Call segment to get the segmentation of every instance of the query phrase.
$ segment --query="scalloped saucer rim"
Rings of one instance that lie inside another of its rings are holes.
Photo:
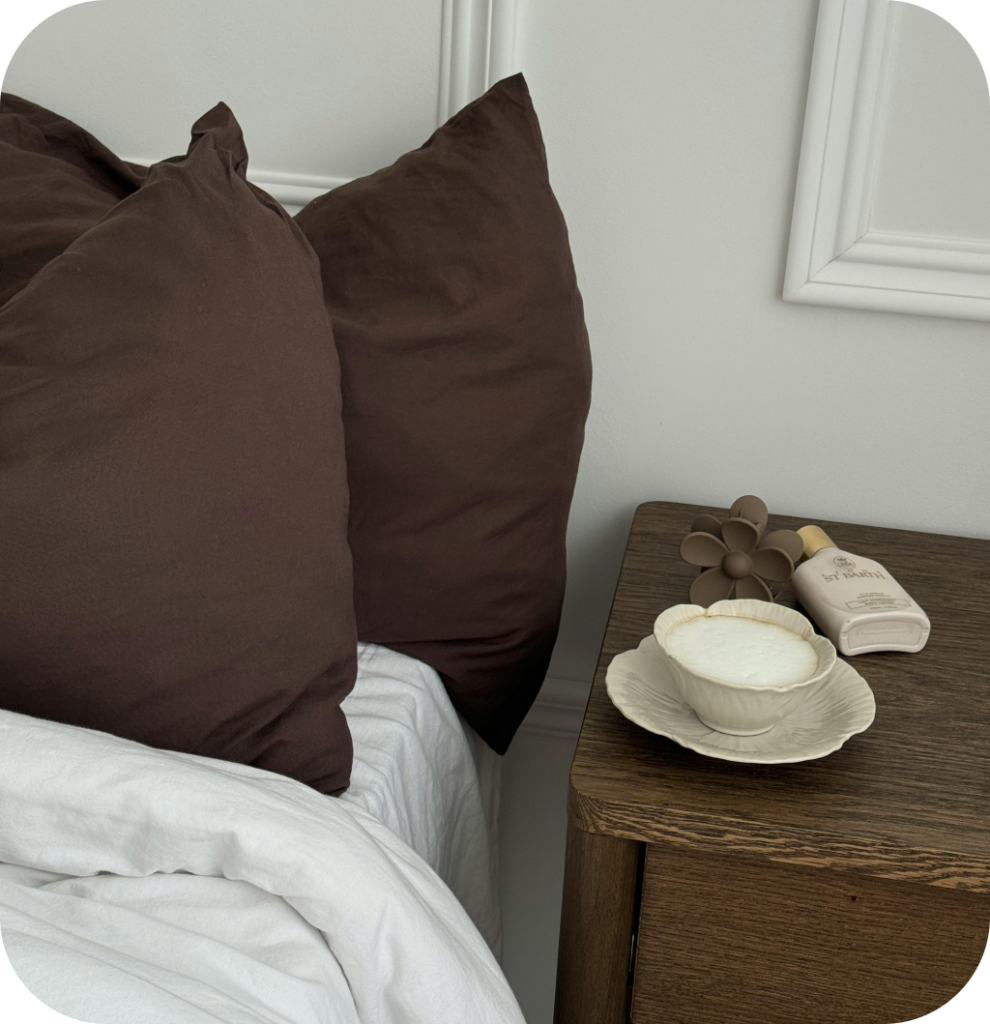
[[[849,739],[867,730],[874,721],[876,709],[874,695],[866,680],[848,663],[840,658],[832,671],[797,709],[767,732],[757,736],[741,737],[720,733],[704,725],[689,706],[683,702],[661,657],[654,635],[649,635],[636,648],[613,657],[606,674],[606,688],[611,701],[626,718],[647,731],[663,736],[702,755],[741,763],[772,764],[796,763],[824,757],[840,749]],[[633,680],[639,680],[638,700],[628,692]]]

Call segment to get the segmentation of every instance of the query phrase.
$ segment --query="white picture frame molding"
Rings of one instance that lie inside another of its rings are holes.
[[[437,124],[441,125],[465,105],[484,93],[491,85],[516,71],[517,0],[442,0],[440,61]],[[347,182],[349,178],[321,177],[249,170],[247,177],[293,213],[320,195]]]
[[[821,0],[815,43],[783,293],[784,301],[990,321],[990,243],[965,239],[871,231],[869,226],[878,157],[891,74],[891,51],[902,7],[887,0]]]

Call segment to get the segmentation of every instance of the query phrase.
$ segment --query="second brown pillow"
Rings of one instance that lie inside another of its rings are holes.
[[[441,672],[456,707],[495,750],[503,753],[542,684],[558,626],[565,577],[565,531],[589,404],[591,367],[587,335],[563,217],[551,191],[539,125],[522,75],[498,84],[438,130],[426,144],[385,169],[318,198],[296,217],[321,259],[323,284],[341,361],[343,404],[351,505],[349,535],[355,567],[355,603],[359,636],[420,658]]]

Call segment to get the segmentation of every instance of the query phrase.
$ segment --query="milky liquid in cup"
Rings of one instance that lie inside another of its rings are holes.
[[[696,617],[677,624],[667,636],[665,644],[668,653],[689,670],[697,674],[734,684],[779,687],[809,679],[818,670],[818,656],[811,644],[794,632],[780,625],[741,616],[714,615]]]

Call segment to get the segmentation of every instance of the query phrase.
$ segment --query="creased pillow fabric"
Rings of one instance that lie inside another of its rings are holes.
[[[0,306],[25,286],[38,271],[138,187],[147,171],[120,160],[92,135],[65,118],[12,94],[0,94]]]
[[[223,103],[197,122],[187,156],[154,165],[136,186],[0,307],[0,707],[105,731],[152,745],[233,760],[295,777],[328,794],[344,789],[350,776],[351,744],[340,702],[354,684],[356,655],[338,366],[315,254],[281,206],[244,179],[247,157],[237,122]]]
[[[565,578],[565,532],[590,397],[591,370],[587,334],[563,216],[551,190],[539,125],[522,75],[499,83],[438,130],[425,145],[388,167],[317,198],[296,217],[321,260],[324,290],[340,358],[351,505],[349,534],[355,569],[355,602],[359,636],[418,658],[439,670],[458,709],[494,749],[503,753],[541,685],[557,631]]]

